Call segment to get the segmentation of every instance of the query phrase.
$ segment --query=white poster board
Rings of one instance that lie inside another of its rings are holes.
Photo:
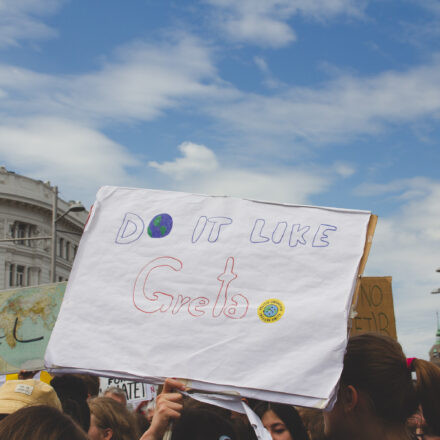
[[[99,190],[95,205],[81,241],[59,316],[46,353],[47,367],[73,371],[91,371],[97,374],[136,378],[156,383],[166,377],[188,378],[198,389],[210,391],[231,391],[252,397],[308,406],[324,407],[332,397],[341,372],[347,337],[347,320],[358,269],[365,243],[370,212],[265,203],[226,197],[211,197],[184,193],[112,187],[104,187]]]
[[[146,401],[150,401],[156,398],[157,388],[155,385],[145,383],[114,378],[101,377],[99,378],[100,384],[100,389],[99,391],[100,395],[104,395],[107,389],[114,387],[121,389],[125,394],[128,406],[133,410],[142,402]]]

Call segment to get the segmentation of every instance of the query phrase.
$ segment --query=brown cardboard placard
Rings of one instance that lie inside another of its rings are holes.
[[[392,291],[392,277],[360,277],[360,283],[359,293],[356,306],[353,302],[353,308],[357,315],[352,320],[352,324],[350,334],[351,336],[368,332],[372,332],[387,335],[397,340]]]

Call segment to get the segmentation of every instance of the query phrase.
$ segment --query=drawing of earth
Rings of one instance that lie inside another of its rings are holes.
[[[163,213],[155,216],[151,221],[148,227],[147,231],[149,236],[153,238],[161,238],[167,236],[171,231],[173,224],[172,218],[169,214]]]
[[[279,309],[278,308],[275,304],[269,304],[264,308],[263,313],[265,316],[270,318],[271,317],[275,316],[278,312]]]

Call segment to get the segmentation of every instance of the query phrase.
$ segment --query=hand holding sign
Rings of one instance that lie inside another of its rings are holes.
[[[156,403],[156,407],[150,428],[144,433],[140,440],[161,440],[168,428],[171,421],[180,417],[181,412],[183,408],[183,396],[177,390],[185,391],[186,389],[185,385],[178,380],[167,378],[164,383],[163,391],[157,398]]]

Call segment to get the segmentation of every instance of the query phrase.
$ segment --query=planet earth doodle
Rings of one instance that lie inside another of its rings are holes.
[[[268,305],[264,308],[263,314],[268,317],[272,317],[276,315],[277,314],[279,309],[278,308],[276,305],[272,304]]]
[[[153,238],[161,238],[166,236],[172,231],[173,222],[172,218],[169,214],[163,213],[155,216],[151,221],[148,227],[147,231],[149,236]]]

